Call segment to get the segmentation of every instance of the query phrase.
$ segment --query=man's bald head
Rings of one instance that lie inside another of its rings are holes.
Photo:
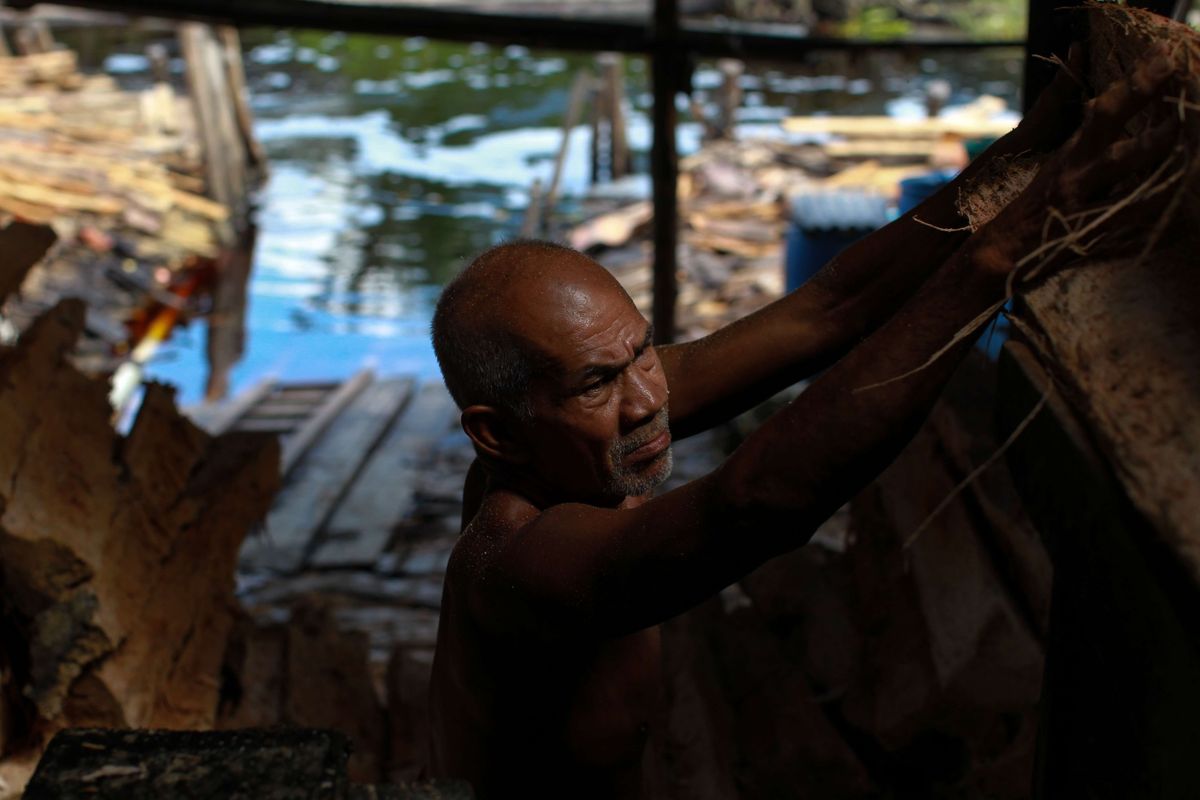
[[[527,390],[532,379],[549,365],[546,357],[533,342],[536,337],[531,335],[542,321],[562,311],[574,296],[622,290],[610,273],[588,257],[568,247],[541,240],[521,240],[496,246],[481,253],[445,288],[436,306],[432,328],[434,349],[447,387],[461,409],[476,404],[505,409],[525,419],[530,415]]]

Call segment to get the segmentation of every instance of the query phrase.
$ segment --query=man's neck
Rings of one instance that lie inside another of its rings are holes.
[[[626,506],[633,499],[626,496],[589,495],[582,493],[573,493],[552,485],[538,476],[523,470],[497,466],[481,462],[487,477],[487,491],[501,490],[515,494],[522,498],[540,511],[565,503],[580,503],[597,507],[617,509]]]

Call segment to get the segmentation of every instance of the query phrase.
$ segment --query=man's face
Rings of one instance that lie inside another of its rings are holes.
[[[608,501],[645,494],[666,480],[672,468],[668,422],[666,377],[652,344],[652,329],[614,280],[597,286],[567,287],[555,292],[562,301],[534,334],[535,345],[554,367],[530,389],[534,416],[527,434],[533,450],[532,467],[541,479],[567,498],[580,500],[603,499]]]

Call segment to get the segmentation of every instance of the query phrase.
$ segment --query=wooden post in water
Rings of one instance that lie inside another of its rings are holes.
[[[532,238],[538,236],[541,230],[541,217],[543,190],[542,182],[539,178],[535,178],[530,188],[528,203],[520,231],[521,238]]]
[[[170,82],[170,71],[168,55],[165,47],[160,43],[154,43],[147,46],[145,51],[150,67],[152,78],[156,84],[165,84]]]
[[[240,48],[235,32],[223,31],[219,34],[210,27],[196,23],[186,23],[180,26],[179,36],[185,59],[188,82],[204,151],[209,196],[230,208],[231,223],[224,232],[206,344],[209,372],[205,395],[208,401],[218,400],[227,394],[229,373],[244,351],[247,283],[252,264],[255,232],[250,220],[248,194],[251,181],[248,167],[260,158],[252,132],[248,105],[245,100]]]
[[[597,85],[593,85],[590,95],[591,99],[589,113],[591,134],[590,143],[589,175],[591,184],[594,185],[601,182],[602,176],[601,142],[602,138],[602,114],[600,104],[597,100],[597,95],[601,90]]]
[[[656,49],[652,55],[653,105],[653,139],[651,162],[654,207],[653,230],[654,249],[653,280],[653,319],[656,343],[668,343],[674,340],[676,312],[677,282],[676,272],[678,167],[676,149],[676,132],[677,116],[675,98],[683,83],[683,71],[678,48],[679,29],[677,0],[656,0],[655,15]]]
[[[229,26],[222,26],[219,31],[223,50],[228,84],[247,162],[257,170],[265,170],[267,166],[266,156],[253,130],[253,118],[250,110],[248,92],[245,81],[245,73],[241,50],[240,38],[236,28]]]
[[[615,53],[601,53],[597,59],[600,76],[600,93],[596,106],[607,130],[607,142],[606,153],[609,180],[615,180],[629,174],[629,156],[626,125],[622,103],[624,92],[624,80],[622,55]]]
[[[36,19],[31,23],[30,28],[36,38],[38,48],[40,52],[51,52],[58,48],[54,39],[47,21]]]
[[[571,132],[579,122],[585,97],[594,81],[590,72],[585,69],[578,74],[572,88],[563,122],[563,135],[556,158],[552,175],[538,221],[540,228],[544,229],[557,201],[566,155],[569,148]]]
[[[235,244],[223,251],[218,267],[217,279],[212,298],[212,310],[208,322],[206,341],[206,355],[209,367],[205,391],[205,401],[219,401],[228,395],[230,372],[243,355],[245,347],[245,321],[248,281],[252,269],[256,230],[253,225],[248,225],[238,232]]]
[[[721,84],[718,90],[717,103],[718,108],[714,134],[716,138],[727,138],[732,136],[736,120],[737,111],[741,107],[743,94],[741,84],[741,78],[744,72],[744,63],[735,59],[721,59],[718,63],[718,69],[721,74]]]
[[[196,23],[183,23],[179,35],[184,55],[188,82],[204,152],[209,196],[230,208],[235,228],[243,226],[247,210],[246,198],[245,149],[236,118],[235,103],[230,88],[223,50],[210,27]],[[234,234],[232,229],[224,242],[227,246],[233,244]]]
[[[31,27],[27,25],[17,29],[14,35],[15,45],[17,53],[22,56],[28,56],[37,54],[41,52],[39,39]]]

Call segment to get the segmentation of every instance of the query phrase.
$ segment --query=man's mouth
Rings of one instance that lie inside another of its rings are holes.
[[[658,456],[670,446],[672,440],[669,429],[665,429],[649,441],[630,452],[624,457],[623,462],[635,464],[650,460]]]

